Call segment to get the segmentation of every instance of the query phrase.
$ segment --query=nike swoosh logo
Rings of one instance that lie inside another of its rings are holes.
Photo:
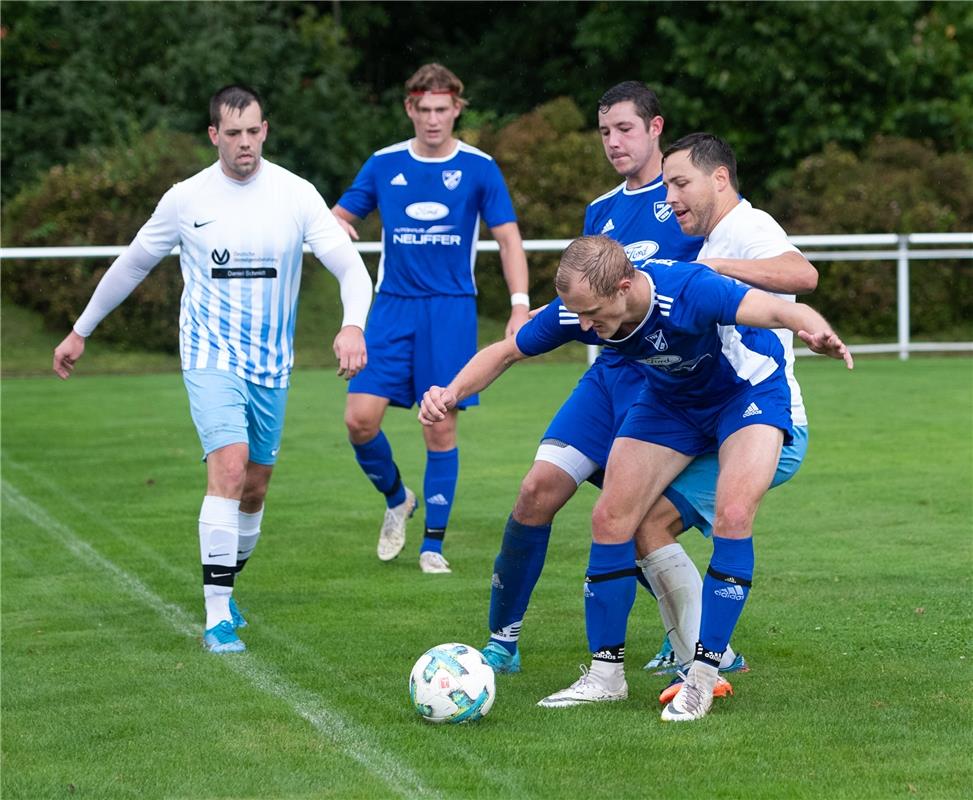
[[[229,573],[213,573],[211,577],[216,578],[225,577],[233,574],[228,572]]]
[[[228,552],[224,553],[214,553],[210,552],[208,557],[210,558],[227,556],[231,553]]]
[[[215,222],[215,220],[208,220],[210,221],[202,222],[202,223],[194,221],[194,228],[200,228],[207,225],[213,223],[211,222]]]

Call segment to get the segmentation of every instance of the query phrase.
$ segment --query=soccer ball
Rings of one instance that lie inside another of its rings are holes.
[[[493,705],[495,697],[495,677],[492,669],[477,649],[461,643],[448,643],[434,647],[422,655],[413,667],[410,677],[410,697],[415,709],[425,720],[435,723],[464,723],[478,720],[487,714]]]

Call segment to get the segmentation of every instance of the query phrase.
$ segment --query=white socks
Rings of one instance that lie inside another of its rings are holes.
[[[618,691],[625,683],[624,666],[624,662],[610,662],[592,659],[591,666],[589,672],[604,687],[611,691]]]
[[[261,523],[264,512],[264,506],[256,512],[250,513],[239,511],[239,534],[236,559],[239,565],[246,561],[252,554],[259,540],[261,531]]]
[[[680,544],[674,542],[651,553],[637,563],[652,588],[658,602],[661,617],[679,664],[686,665],[692,662],[699,633],[702,603],[702,580],[696,566]],[[725,667],[730,665],[737,656],[729,645],[719,666]]]
[[[201,506],[199,522],[200,559],[203,566],[203,583],[206,618],[205,628],[210,629],[224,620],[230,621],[229,603],[235,575],[239,542],[239,500],[206,495]]]

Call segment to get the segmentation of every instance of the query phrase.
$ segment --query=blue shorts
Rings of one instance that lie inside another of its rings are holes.
[[[676,507],[682,518],[683,530],[696,526],[706,537],[712,536],[712,526],[715,515],[716,488],[718,473],[718,454],[711,453],[696,457],[663,494]],[[798,471],[806,452],[808,444],[808,428],[795,426],[793,430],[793,441],[783,447],[771,486],[775,487],[787,481]]]
[[[214,369],[184,370],[183,376],[189,397],[191,414],[204,451],[204,458],[216,450],[231,444],[243,443],[248,445],[250,462],[269,466],[276,462],[282,436],[288,389],[264,387],[247,381],[231,372]]]
[[[390,405],[407,408],[421,401],[424,392],[432,385],[446,386],[477,351],[477,321],[475,296],[439,296],[411,298],[379,293],[373,303],[365,331],[368,362],[366,368],[349,382],[348,392],[370,394],[389,399]],[[478,395],[474,394],[459,403],[459,409],[478,404]]]
[[[790,444],[792,440],[791,399],[790,390],[781,370],[755,386],[747,386],[727,401],[702,408],[678,406],[667,402],[667,398],[654,392],[649,384],[645,386],[638,400],[629,412],[617,435],[661,445],[691,456],[715,452],[730,435],[749,425],[760,424],[776,427],[784,431],[784,445]]]
[[[583,375],[569,397],[558,410],[544,434],[543,440],[555,440],[573,447],[604,469],[613,440],[627,413],[637,399],[646,382],[644,370],[629,361],[604,361],[600,356]]]

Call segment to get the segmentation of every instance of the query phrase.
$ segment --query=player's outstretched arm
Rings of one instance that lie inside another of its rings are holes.
[[[509,337],[514,334],[528,321],[529,303],[527,292],[529,283],[527,261],[519,228],[516,222],[509,222],[491,228],[491,234],[498,243],[503,273],[512,299],[511,313],[504,334]]]
[[[508,337],[503,340],[490,345],[478,352],[462,369],[447,387],[432,386],[424,394],[419,408],[418,419],[423,425],[431,425],[444,419],[449,411],[465,398],[486,388],[508,368],[513,364],[527,357],[517,347],[515,337]]]
[[[757,259],[738,259],[722,258],[702,259],[701,262],[723,275],[734,278],[755,287],[771,292],[791,294],[805,294],[815,290],[818,280],[818,271],[800,252],[788,251],[773,257]]]
[[[106,316],[128,297],[162,259],[151,254],[136,241],[120,254],[99,282],[88,304],[71,331],[54,351],[53,370],[61,379],[67,379],[73,370],[75,364],[83,354],[86,339]]]
[[[749,290],[737,308],[736,323],[765,328],[788,328],[803,340],[813,352],[844,361],[848,369],[853,369],[854,363],[850,352],[822,315],[806,304],[789,302],[759,290]]]

